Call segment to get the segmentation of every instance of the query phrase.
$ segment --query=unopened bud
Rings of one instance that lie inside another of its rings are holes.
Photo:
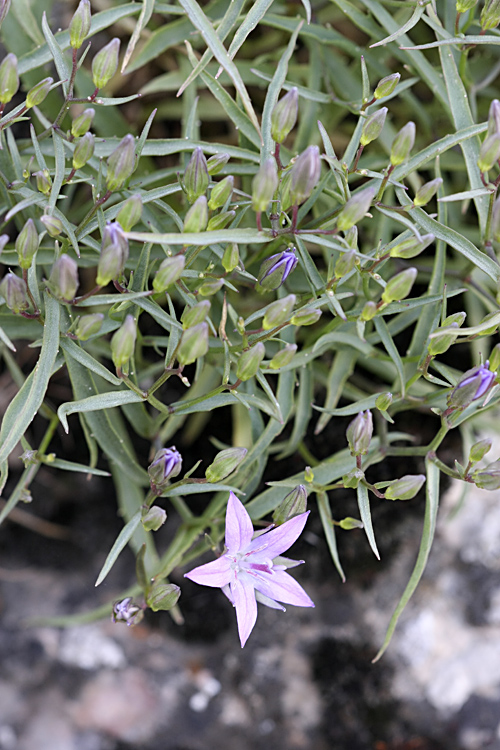
[[[356,261],[356,251],[353,249],[349,251],[341,253],[335,264],[334,273],[335,277],[339,279],[346,275],[354,268]]]
[[[375,188],[369,187],[357,193],[349,199],[342,209],[337,218],[337,229],[341,231],[345,231],[349,229],[362,219],[368,210],[375,195]]]
[[[181,593],[180,588],[174,584],[163,584],[155,583],[146,596],[146,603],[154,612],[159,611],[166,611],[170,610],[176,605]]]
[[[488,366],[488,361],[486,364],[477,366],[465,372],[455,387],[451,392],[448,398],[448,406],[451,408],[464,408],[474,401],[482,397],[493,386],[496,377],[496,373],[491,371]]]
[[[231,196],[234,188],[234,176],[229,175],[216,184],[212,189],[210,199],[208,203],[209,210],[215,210],[222,207]]]
[[[388,392],[379,394],[377,397],[375,403],[376,408],[381,411],[386,411],[392,403],[393,399],[392,393]]]
[[[252,181],[252,207],[257,212],[266,211],[269,204],[273,198],[278,185],[278,177],[275,159],[270,157],[261,165]]]
[[[418,207],[426,205],[436,193],[443,181],[442,178],[436,178],[433,180],[425,183],[418,189],[414,199],[414,205]]]
[[[95,148],[95,140],[93,134],[88,131],[77,143],[73,153],[72,164],[74,169],[77,170],[83,168],[93,156]]]
[[[491,236],[496,242],[500,242],[500,198],[497,198],[494,202],[492,210],[491,219]]]
[[[32,173],[36,180],[36,185],[38,190],[45,195],[49,195],[51,191],[52,183],[49,171],[46,169]]]
[[[72,18],[69,26],[70,42],[70,46],[74,49],[79,49],[88,35],[91,27],[91,8],[89,0],[81,0]]]
[[[39,245],[39,238],[33,219],[28,219],[16,240],[15,246],[18,256],[18,262],[22,269],[28,270],[31,266],[32,261]]]
[[[455,341],[456,337],[453,333],[448,333],[430,339],[428,348],[428,352],[432,357],[446,352]],[[452,327],[458,329],[464,321],[466,316],[466,312],[460,312],[449,316],[444,320],[442,326],[438,327],[433,333],[437,333],[441,330]]]
[[[277,102],[271,114],[271,136],[274,141],[281,144],[294,127],[297,119],[298,109],[298,89],[294,86],[290,91]]]
[[[245,381],[255,376],[265,355],[265,347],[262,342],[258,342],[257,344],[242,353],[238,361],[236,374],[238,379]]]
[[[463,13],[471,9],[476,6],[479,0],[457,0],[456,7],[457,13]]]
[[[75,334],[78,340],[85,341],[100,331],[105,316],[101,313],[96,313],[94,314],[84,315],[79,320],[75,329]]]
[[[344,488],[351,489],[357,489],[359,483],[364,477],[364,472],[358,468],[354,468],[342,477],[342,481]]]
[[[224,283],[223,278],[206,278],[199,286],[197,290],[199,295],[204,296],[211,296],[215,294],[221,289]]]
[[[208,222],[208,209],[206,196],[201,195],[194,203],[187,212],[184,220],[183,231],[185,233],[195,233],[204,231],[206,229]]]
[[[292,360],[298,348],[296,344],[288,344],[282,349],[277,352],[272,358],[269,363],[269,367],[272,369],[279,369],[284,366],[288,365]]]
[[[411,291],[414,282],[417,275],[417,269],[413,267],[410,267],[401,272],[389,280],[382,294],[382,299],[385,304],[389,303],[393,301],[398,301],[407,297]]]
[[[347,517],[343,519],[337,524],[344,530],[364,529],[363,523],[359,520],[351,517]]]
[[[212,464],[207,467],[205,474],[206,478],[209,483],[216,483],[227,477],[234,472],[241,463],[248,452],[246,448],[231,448],[223,450],[217,454]]]
[[[236,214],[235,210],[231,210],[226,212],[220,213],[210,218],[207,227],[207,231],[214,231],[226,228],[234,218]]]
[[[435,239],[435,235],[430,233],[429,234],[423,235],[419,239],[414,235],[398,243],[390,248],[390,256],[407,259],[415,257],[425,250]]]
[[[491,448],[493,442],[489,439],[486,439],[479,441],[472,445],[469,454],[469,461],[471,464],[481,461]]]
[[[369,410],[358,413],[355,419],[351,421],[346,432],[346,436],[352,456],[359,456],[367,453],[371,440],[373,432],[373,424],[371,412]]]
[[[152,506],[147,512],[141,519],[143,527],[146,531],[156,531],[166,522],[167,518],[167,514],[165,510],[157,506]]]
[[[122,368],[128,364],[134,352],[137,332],[135,320],[132,315],[127,315],[122,325],[114,334],[111,340],[111,352],[112,360],[117,370]]]
[[[76,261],[66,254],[62,254],[55,262],[52,269],[47,284],[51,292],[55,298],[66,303],[70,303],[74,298],[79,284],[78,275],[78,267]]]
[[[16,56],[12,53],[9,53],[4,59],[0,65],[0,103],[5,104],[10,102],[16,93],[19,87],[19,78],[17,70],[18,61]]]
[[[297,326],[307,326],[315,324],[320,318],[322,314],[321,310],[319,308],[305,307],[296,312],[292,317],[290,321],[292,325]]]
[[[185,259],[184,255],[181,254],[166,258],[162,262],[153,280],[153,289],[157,292],[163,292],[170,286],[180,279],[185,266]]]
[[[95,55],[92,62],[92,77],[94,85],[97,89],[103,88],[115,74],[118,66],[118,58],[120,46],[120,40],[114,37],[110,42]]]
[[[391,150],[390,161],[393,166],[396,166],[401,164],[407,159],[414,144],[415,138],[415,126],[414,122],[410,121],[398,132],[392,144]]]
[[[26,106],[28,109],[41,104],[48,94],[53,83],[53,78],[47,77],[31,88],[26,97]]]
[[[126,200],[120,209],[116,217],[116,221],[118,222],[125,232],[129,232],[140,220],[142,215],[142,199],[140,194],[134,194]]]
[[[10,310],[17,314],[28,309],[29,305],[26,284],[23,279],[9,271],[0,283],[0,294],[4,297],[5,303]]]
[[[292,205],[299,205],[308,199],[319,180],[321,171],[321,164],[319,150],[318,146],[309,146],[306,150],[299,155],[293,164],[290,170],[290,179],[289,198]]]
[[[157,496],[163,493],[169,484],[169,480],[179,475],[182,469],[182,455],[172,446],[169,448],[164,448],[157,451],[152,462],[148,468],[148,473],[151,489]]]
[[[98,264],[96,282],[100,286],[105,286],[111,281],[118,279],[123,273],[124,269],[129,253],[129,249],[128,242],[119,223],[115,221],[107,224],[104,230],[102,240],[101,252]]]
[[[366,322],[372,320],[375,316],[377,312],[377,306],[375,302],[371,300],[368,300],[363,307],[360,316],[360,320]]]
[[[386,117],[388,110],[385,106],[367,118],[364,122],[360,139],[361,146],[365,146],[379,137],[385,122]]]
[[[480,24],[483,32],[489,30],[496,28],[500,22],[500,0],[486,0],[480,16]]]
[[[414,498],[423,485],[426,479],[425,475],[406,475],[401,478],[396,480],[389,485],[385,491],[385,498],[391,500],[406,500]]]
[[[500,157],[500,133],[497,132],[492,135],[486,137],[481,146],[477,163],[479,168],[482,173],[487,172],[497,163]]]
[[[186,168],[183,178],[183,183],[189,203],[194,203],[196,199],[205,194],[209,183],[209,177],[206,159],[201,148],[196,147]]]
[[[500,132],[500,101],[497,99],[493,99],[490,105],[488,117],[488,126],[487,135],[491,135]]]
[[[492,491],[496,490],[500,488],[500,461],[498,460],[489,464],[483,469],[476,471],[472,476],[472,478],[477,487],[487,490]]]
[[[205,320],[210,310],[211,304],[209,300],[204,300],[191,307],[186,307],[181,316],[181,320],[184,329],[197,325]]]
[[[307,508],[307,500],[308,494],[305,485],[298,484],[289,494],[287,494],[279,506],[275,510],[272,517],[275,525],[278,526],[283,524],[293,518],[306,512]]]
[[[389,96],[393,93],[401,77],[400,73],[394,73],[383,78],[379,81],[375,89],[374,94],[374,98],[378,100],[379,99]]]
[[[121,140],[116,149],[112,152],[107,161],[107,166],[106,185],[108,190],[113,191],[120,189],[132,174],[135,167],[135,139],[130,133]]]
[[[213,176],[219,174],[230,159],[230,155],[224,152],[219,154],[215,154],[207,160],[207,167],[209,175]]]
[[[93,121],[95,114],[95,110],[91,108],[86,109],[78,116],[73,120],[71,128],[71,135],[75,138],[83,136],[89,131]]]
[[[490,354],[489,361],[489,366],[492,371],[496,372],[500,367],[500,344],[496,344],[492,350]]]
[[[265,330],[269,330],[288,321],[296,301],[296,295],[292,294],[277,300],[268,307],[264,316],[262,326]]]
[[[137,625],[143,618],[144,614],[141,608],[133,603],[131,596],[113,604],[112,619],[113,623],[124,622],[129,626]]]
[[[222,259],[222,265],[226,273],[231,273],[238,265],[240,260],[239,255],[239,251],[237,243],[231,243],[226,246]]]
[[[209,347],[208,334],[208,325],[205,321],[187,329],[183,332],[179,347],[177,351],[177,358],[180,365],[187,365],[192,363],[207,353]]]
[[[51,215],[47,215],[47,214],[40,217],[40,221],[42,222],[46,229],[49,235],[54,238],[59,236],[63,230],[63,225],[60,219]]]
[[[298,261],[293,248],[278,254],[271,256],[264,261],[259,269],[257,288],[259,290],[274,290],[283,284],[290,274],[296,267]]]

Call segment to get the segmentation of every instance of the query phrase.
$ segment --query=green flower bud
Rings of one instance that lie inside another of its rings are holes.
[[[292,325],[297,326],[307,326],[315,324],[320,318],[322,314],[321,310],[319,308],[305,307],[296,312],[292,317],[290,321]]]
[[[490,354],[489,361],[489,366],[491,370],[495,372],[499,369],[500,365],[500,344],[496,344],[492,350]]]
[[[27,270],[31,267],[32,260],[38,249],[39,245],[39,237],[34,223],[32,219],[28,219],[16,240],[15,246],[18,256],[18,261],[21,268]]]
[[[227,153],[221,153],[211,156],[207,161],[207,167],[209,175],[213,176],[219,174],[230,159],[230,155]]]
[[[417,275],[417,269],[413,267],[410,267],[401,272],[389,280],[382,294],[382,299],[385,304],[389,303],[393,301],[398,301],[407,297],[411,291],[414,282]]]
[[[278,180],[277,167],[274,158],[268,158],[260,167],[252,182],[252,207],[257,212],[266,211],[269,204],[273,198],[278,185]]]
[[[379,81],[375,89],[374,94],[374,98],[378,100],[379,99],[384,98],[391,95],[394,91],[401,77],[400,73],[394,73],[383,78]]]
[[[59,236],[63,230],[63,225],[60,219],[56,217],[50,215],[44,214],[40,219],[47,231],[50,236],[54,238]]]
[[[126,200],[120,209],[116,217],[116,221],[118,222],[125,232],[129,232],[140,220],[142,215],[142,199],[140,194],[134,194]]]
[[[497,198],[494,202],[492,210],[491,221],[491,236],[496,242],[500,242],[500,198]]]
[[[136,327],[136,323],[132,315],[127,315],[122,325],[114,334],[111,340],[111,352],[112,360],[117,370],[120,370],[128,364],[134,352],[137,333]]]
[[[223,279],[219,278],[207,278],[202,282],[198,288],[198,293],[202,296],[211,296],[221,289],[223,285]]]
[[[142,518],[141,520],[143,527],[146,531],[156,531],[166,522],[167,518],[167,514],[165,510],[157,506],[152,506]]]
[[[352,489],[357,489],[359,483],[364,477],[364,473],[361,469],[353,468],[352,470],[342,477],[342,482],[345,488]]]
[[[238,361],[236,374],[238,379],[245,381],[255,376],[265,355],[265,347],[262,342],[258,342],[257,344],[242,353]]]
[[[118,66],[118,60],[120,45],[120,40],[114,37],[110,42],[95,55],[92,62],[92,77],[94,85],[97,89],[103,88],[115,74]]]
[[[73,168],[76,170],[83,168],[92,157],[95,149],[95,140],[93,135],[89,132],[80,139],[76,145],[73,153],[72,162]]]
[[[49,172],[47,169],[39,171],[32,173],[36,180],[37,189],[45,195],[49,195],[51,191],[52,183]]]
[[[385,498],[391,500],[406,500],[414,498],[423,485],[426,479],[425,475],[406,475],[401,478],[394,481],[388,486],[385,492]]]
[[[414,199],[414,205],[418,207],[426,205],[436,193],[439,188],[443,182],[442,178],[436,178],[433,180],[425,183],[418,189]]]
[[[344,233],[344,238],[349,248],[357,250],[358,244],[358,230],[356,225],[352,227]]]
[[[305,485],[299,484],[289,493],[285,497],[279,506],[275,510],[272,517],[275,525],[279,526],[298,515],[305,513],[307,509],[307,500],[308,494]]]
[[[163,448],[157,451],[152,462],[148,468],[148,474],[151,489],[156,495],[160,495],[165,491],[169,484],[169,480],[179,475],[182,469],[182,456],[176,449],[174,445],[169,448]]]
[[[222,259],[222,265],[226,273],[231,273],[238,265],[240,260],[239,255],[239,251],[237,243],[231,243],[226,246]]]
[[[62,254],[55,262],[52,268],[47,284],[51,292],[55,298],[66,303],[70,303],[74,298],[79,285],[78,274],[78,267],[76,261],[66,254]]]
[[[480,16],[480,23],[482,31],[490,30],[496,28],[500,22],[500,0],[486,0]]]
[[[262,326],[264,330],[269,330],[286,322],[287,322],[294,307],[296,300],[296,295],[292,294],[277,300],[269,305],[264,316]]]
[[[274,355],[269,363],[269,367],[272,369],[279,369],[284,366],[288,365],[292,360],[297,350],[297,344],[287,344],[284,348],[280,350]]]
[[[4,234],[0,235],[0,256],[5,246],[9,240],[9,236],[7,234]]]
[[[360,320],[366,322],[372,320],[375,316],[377,312],[377,307],[376,303],[371,300],[368,300],[363,307],[360,316]]]
[[[206,229],[208,222],[208,209],[206,196],[201,195],[190,208],[186,214],[184,222],[183,231],[185,233],[195,233],[204,231]]]
[[[5,303],[10,310],[16,314],[23,312],[29,308],[26,282],[11,272],[8,272],[0,283],[0,294],[4,297]]]
[[[496,490],[500,488],[500,462],[498,460],[489,464],[483,469],[476,471],[472,476],[472,478],[477,487],[487,490],[492,491]]]
[[[495,384],[496,374],[488,368],[488,361],[486,364],[477,366],[465,372],[457,384],[448,397],[448,404],[449,408],[464,408],[487,393],[490,388]]]
[[[201,148],[196,147],[186,168],[183,178],[183,183],[189,203],[194,203],[196,199],[205,194],[209,183],[209,177],[206,159]]]
[[[181,593],[180,588],[174,584],[163,584],[155,583],[146,596],[146,603],[154,612],[161,611],[167,611],[172,609],[176,605]]]
[[[469,454],[469,461],[471,464],[481,461],[491,448],[493,442],[489,439],[486,439],[479,441],[472,445]]]
[[[214,231],[225,228],[234,218],[237,213],[233,210],[225,212],[216,215],[211,218],[210,219],[207,226],[207,231]]]
[[[341,253],[335,264],[334,272],[335,278],[339,279],[346,275],[354,268],[356,261],[356,251],[353,249],[349,251]]]
[[[346,431],[346,435],[350,450],[352,456],[358,456],[367,454],[373,433],[373,424],[371,412],[368,409],[367,411],[358,413],[355,419],[351,421]]]
[[[267,258],[261,265],[258,276],[257,290],[274,290],[283,284],[290,274],[296,267],[298,260],[294,251],[294,247],[282,252]]]
[[[246,448],[231,448],[223,450],[217,454],[212,464],[207,467],[205,474],[206,478],[209,483],[217,483],[224,479],[234,472],[241,463],[248,452]]]
[[[70,44],[73,49],[79,49],[88,35],[91,27],[91,8],[89,0],[81,0],[72,18],[69,26]]]
[[[386,411],[392,403],[393,399],[392,393],[388,392],[378,394],[380,395],[376,399],[375,404],[376,408],[381,411]]]
[[[500,132],[500,101],[497,99],[493,99],[490,105],[488,117],[488,125],[487,136],[495,134]]]
[[[414,144],[415,138],[415,122],[410,121],[398,132],[392,144],[391,150],[390,161],[393,166],[397,166],[403,163],[407,159]]]
[[[73,120],[71,128],[71,135],[75,138],[83,136],[89,131],[93,121],[95,114],[95,110],[91,108],[86,109],[78,116]]]
[[[346,517],[340,521],[338,525],[344,530],[363,529],[364,527],[363,523],[359,520],[351,517]]]
[[[187,329],[183,332],[179,347],[177,351],[177,358],[180,365],[187,365],[192,363],[206,354],[209,348],[209,339],[208,325],[205,321]]]
[[[375,188],[369,187],[357,193],[349,199],[342,209],[337,218],[337,229],[340,231],[345,231],[349,229],[362,219],[368,210],[375,195]]]
[[[398,243],[390,248],[390,256],[407,259],[415,257],[425,250],[435,239],[435,235],[430,233],[423,236],[419,239],[414,235]]]
[[[161,264],[153,280],[153,289],[157,292],[163,292],[170,286],[180,279],[184,270],[185,264],[185,258],[183,254],[179,254],[174,256],[165,258],[165,259]]]
[[[467,11],[471,9],[477,5],[478,0],[457,0],[456,7],[457,13],[462,13]]]
[[[26,107],[29,108],[40,105],[44,100],[49,92],[53,82],[53,78],[47,77],[31,88],[26,97]]]
[[[457,336],[449,333],[438,337],[429,339],[428,352],[432,357],[446,352],[455,341]],[[449,316],[444,320],[442,326],[435,329],[434,334],[448,327],[459,328],[465,320],[466,314],[465,312],[460,312]]]
[[[19,88],[19,78],[17,70],[18,59],[13,53],[9,53],[4,59],[0,65],[0,103],[5,104],[9,103]]]
[[[287,136],[291,131],[295,125],[297,119],[298,109],[298,89],[294,86],[290,91],[277,102],[271,114],[271,137],[277,143],[283,143]]]
[[[224,206],[226,202],[232,195],[234,187],[234,177],[230,175],[214,185],[212,189],[210,199],[208,203],[209,210],[215,210]]]
[[[361,146],[365,146],[378,138],[383,128],[388,110],[385,106],[367,118],[364,122],[360,139]]]
[[[319,180],[321,172],[321,164],[318,146],[309,146],[306,150],[299,155],[293,164],[290,170],[290,182],[289,195],[292,205],[299,205],[308,199]]]
[[[101,252],[98,264],[96,282],[100,286],[105,286],[111,281],[118,279],[123,273],[129,253],[128,241],[123,232],[119,222],[109,222],[104,229],[101,248]]]
[[[81,341],[85,341],[100,331],[105,316],[101,313],[83,315],[78,321],[75,330],[76,337]]]
[[[9,10],[11,4],[11,0],[0,0],[0,25],[1,25],[7,14]]]
[[[494,133],[494,134],[486,137],[481,146],[477,163],[481,172],[488,172],[498,161],[500,157],[500,133]]]
[[[112,152],[107,161],[107,167],[106,186],[108,190],[113,191],[120,189],[132,174],[135,168],[135,139],[130,133],[121,140],[116,149]]]
[[[184,330],[202,322],[206,319],[211,307],[211,302],[208,300],[204,300],[191,307],[186,307],[181,316],[181,320]]]

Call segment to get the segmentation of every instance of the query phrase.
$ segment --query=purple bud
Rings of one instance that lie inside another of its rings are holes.
[[[118,58],[120,46],[120,39],[114,38],[94,56],[92,63],[92,77],[94,85],[97,89],[103,88],[114,75],[118,66]]]
[[[448,406],[451,408],[464,408],[474,401],[485,395],[495,382],[496,374],[489,369],[489,364],[487,361],[484,365],[480,365],[466,371],[448,397]]]
[[[11,272],[9,272],[2,280],[0,284],[0,294],[4,297],[7,307],[16,314],[27,310],[29,306],[26,282]]]
[[[257,290],[274,290],[281,286],[297,265],[298,261],[293,248],[278,254],[271,256],[263,262],[259,271],[257,286]]]
[[[62,254],[54,263],[47,285],[56,299],[69,303],[74,299],[79,284],[78,275],[78,267],[76,261],[66,254]]]
[[[130,133],[121,140],[116,149],[112,152],[107,161],[107,166],[106,185],[108,190],[113,191],[120,189],[133,172],[135,167],[135,139]]]
[[[299,205],[309,198],[320,177],[321,169],[321,164],[318,146],[309,146],[306,150],[297,157],[290,170],[290,178],[289,199],[292,205]]]
[[[112,616],[112,620],[114,623],[123,622],[127,624],[127,626],[133,626],[138,624],[143,618],[143,612],[141,608],[134,604],[131,597],[126,598],[113,604]]]
[[[171,448],[164,448],[158,451],[148,469],[149,478],[152,491],[157,495],[161,495],[165,490],[170,479],[175,477],[181,472],[182,466],[182,457],[173,445]]]
[[[101,251],[97,272],[96,283],[100,286],[106,286],[110,281],[118,279],[123,273],[124,269],[129,253],[128,241],[123,232],[122,228],[118,222],[111,222],[106,225],[103,233]]]
[[[371,440],[373,432],[373,424],[371,412],[368,410],[358,414],[354,420],[352,420],[347,429],[346,436],[352,456],[359,456],[367,453]]]

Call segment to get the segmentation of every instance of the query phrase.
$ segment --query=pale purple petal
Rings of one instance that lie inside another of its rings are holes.
[[[201,585],[220,588],[228,584],[231,578],[231,571],[230,562],[226,555],[223,556],[213,561],[195,568],[183,576]]]
[[[308,511],[287,521],[283,524],[273,529],[265,534],[254,539],[248,546],[248,551],[255,551],[255,558],[252,554],[252,561],[261,555],[266,558],[274,559],[288,549],[297,539],[300,535],[303,529],[310,511]]]
[[[226,516],[226,524],[225,541],[227,549],[230,553],[234,554],[248,546],[251,540],[253,533],[253,526],[249,515],[242,503],[233,492],[230,492],[229,497]]]
[[[234,604],[236,611],[239,635],[242,649],[243,648],[255,624],[257,616],[257,606],[254,589],[252,582],[243,575],[231,582],[231,592],[234,600]]]
[[[253,575],[255,588],[263,594],[268,597],[275,600],[296,606],[309,607],[314,607],[315,605],[304,590],[297,581],[284,571],[274,571],[270,574],[262,574],[256,573]]]

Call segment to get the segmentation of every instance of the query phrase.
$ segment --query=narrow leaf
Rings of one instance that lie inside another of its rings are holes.
[[[380,556],[377,548],[372,523],[368,490],[366,486],[361,481],[357,488],[357,496],[358,506],[362,523],[363,523],[365,532],[371,548],[377,559],[380,560]]]
[[[110,551],[100,572],[95,584],[96,587],[101,584],[108,574],[116,561],[119,555],[129,541],[139,524],[141,519],[141,511],[137,511],[134,515],[124,527],[118,536]]]

